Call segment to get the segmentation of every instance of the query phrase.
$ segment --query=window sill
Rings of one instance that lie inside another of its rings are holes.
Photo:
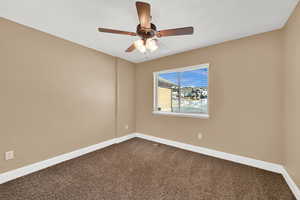
[[[184,117],[198,118],[205,119],[209,119],[209,114],[202,114],[186,113],[179,113],[169,112],[153,111],[152,113],[155,115],[164,115],[169,116]]]

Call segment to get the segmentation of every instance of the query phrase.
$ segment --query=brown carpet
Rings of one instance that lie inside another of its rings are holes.
[[[126,200],[269,200],[290,200],[295,199],[281,175],[262,170],[207,156],[139,139],[133,139],[83,156],[9,182],[0,185],[0,200],[7,200]]]

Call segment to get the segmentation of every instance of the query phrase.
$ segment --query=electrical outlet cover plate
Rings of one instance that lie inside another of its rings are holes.
[[[202,140],[203,136],[203,134],[202,133],[198,133],[198,136],[197,136],[199,140]]]
[[[9,152],[5,152],[5,160],[10,160],[14,158],[14,151],[7,151]]]

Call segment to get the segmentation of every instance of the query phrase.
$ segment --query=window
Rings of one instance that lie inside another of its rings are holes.
[[[189,117],[209,118],[208,111],[208,79],[209,67],[208,63],[203,65],[195,66],[157,72],[154,72],[154,107],[153,112],[154,114],[175,115]]]

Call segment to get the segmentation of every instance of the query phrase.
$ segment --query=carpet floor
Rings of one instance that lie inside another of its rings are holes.
[[[0,185],[0,199],[3,200],[269,200],[294,200],[295,198],[288,187],[281,175],[255,168],[187,151],[164,145],[140,139],[135,138],[122,143],[111,146],[62,163],[37,172]]]

